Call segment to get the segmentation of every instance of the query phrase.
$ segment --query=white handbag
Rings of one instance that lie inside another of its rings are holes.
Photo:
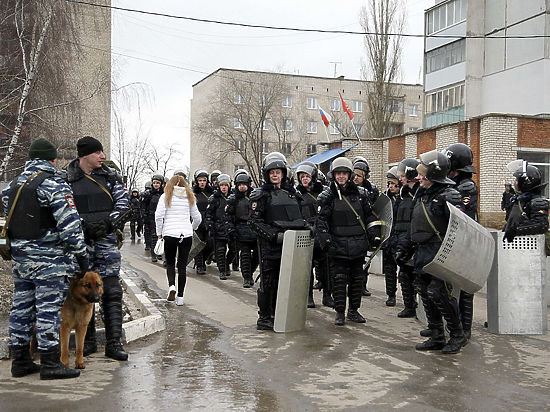
[[[164,238],[162,238],[157,240],[153,253],[157,255],[162,255],[164,252]]]

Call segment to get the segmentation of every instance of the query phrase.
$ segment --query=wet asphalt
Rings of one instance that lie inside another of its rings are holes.
[[[374,296],[364,298],[360,312],[368,319],[366,324],[348,324],[341,328],[333,325],[334,311],[320,305],[321,293],[316,291],[317,308],[309,309],[305,331],[288,334],[256,331],[256,295],[254,289],[243,289],[241,276],[235,271],[227,281],[219,281],[213,264],[206,275],[198,276],[189,267],[184,306],[178,307],[166,301],[166,278],[162,264],[151,264],[141,244],[128,244],[123,247],[124,267],[166,317],[167,330],[126,345],[131,357],[128,362],[117,362],[106,358],[100,353],[90,356],[80,378],[63,381],[39,381],[37,374],[17,379],[10,377],[10,361],[0,361],[0,410],[112,411],[123,410],[206,410],[285,411],[334,410],[386,410],[390,408],[427,411],[434,410],[550,410],[550,340],[548,336],[508,336],[491,334],[482,326],[486,317],[484,296],[476,296],[473,339],[458,355],[414,351],[414,344],[422,341],[418,334],[423,325],[413,319],[399,319],[395,316],[402,308],[399,292],[397,308],[386,307],[383,276],[371,276],[368,284]]]

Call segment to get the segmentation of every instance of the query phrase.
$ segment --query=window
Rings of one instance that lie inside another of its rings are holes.
[[[308,97],[307,100],[307,109],[317,109],[318,107],[317,103],[317,99],[313,97]]]
[[[235,143],[235,150],[240,151],[240,150],[244,150],[245,145],[243,140],[236,140]]]
[[[402,134],[403,128],[403,124],[401,123],[393,123],[388,125],[386,136],[392,136]]]
[[[428,35],[438,31],[460,22],[466,19],[466,4],[467,0],[452,0],[438,6],[428,12],[426,16],[426,31]]]
[[[264,142],[262,145],[262,154],[268,154],[269,152],[269,144],[268,142]]]
[[[312,155],[317,153],[317,145],[315,144],[307,144],[306,149],[306,154],[308,155]]]
[[[292,120],[290,119],[285,119],[283,122],[283,131],[289,132],[292,131]]]
[[[389,111],[393,113],[403,113],[404,100],[400,99],[391,99],[388,103],[386,110],[387,111]]]
[[[237,104],[244,104],[244,99],[243,95],[239,94],[240,93],[235,92],[234,97],[234,103]]]
[[[360,101],[353,101],[352,104],[352,110],[355,114],[356,113],[362,112],[362,102]]]
[[[284,107],[288,108],[292,107],[292,98],[289,96],[285,96],[282,101],[282,107]]]
[[[282,144],[281,145],[281,153],[285,155],[290,155],[291,153],[291,143],[284,143]]]
[[[354,126],[356,131],[359,136],[362,136],[362,132],[363,124],[359,123],[353,123]]]
[[[311,121],[306,123],[306,129],[307,133],[317,133],[317,122]]]
[[[426,113],[432,113],[444,111],[456,107],[464,106],[464,84],[431,93],[426,96]]]
[[[339,98],[332,98],[330,102],[330,110],[335,112],[341,110],[341,102]]]
[[[410,105],[409,106],[409,116],[413,117],[417,117],[418,115],[418,110],[419,106],[416,104],[412,104]]]
[[[244,169],[245,167],[245,166],[241,164],[237,164],[235,165],[234,166],[234,173],[238,170],[240,169]]]
[[[264,119],[262,123],[262,130],[269,130],[269,123],[268,119]]]
[[[259,104],[260,106],[264,106],[267,105],[268,101],[268,97],[264,94],[261,94],[259,98]]]
[[[330,130],[330,134],[335,135],[339,134],[340,133],[339,129],[339,125],[336,123],[330,123],[329,130]]]
[[[238,118],[234,118],[234,128],[237,129],[243,129],[243,125],[240,119]]]
[[[426,55],[426,72],[431,73],[445,68],[465,61],[465,38],[430,51]]]

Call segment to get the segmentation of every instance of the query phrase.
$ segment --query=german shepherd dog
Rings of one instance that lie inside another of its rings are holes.
[[[76,354],[75,363],[75,369],[85,369],[83,354],[84,342],[88,324],[92,316],[94,303],[99,302],[100,297],[103,293],[103,283],[98,272],[87,272],[81,277],[74,277],[70,279],[69,288],[67,296],[61,311],[62,319],[60,330],[61,352],[61,361],[65,366],[69,367],[69,343],[71,330],[75,329]]]

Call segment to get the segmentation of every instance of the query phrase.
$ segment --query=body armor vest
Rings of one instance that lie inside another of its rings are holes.
[[[413,202],[412,193],[408,192],[402,199],[399,205],[395,219],[395,230],[399,232],[406,232],[410,225],[412,216],[413,206]]]
[[[245,196],[245,197],[238,199],[236,204],[235,207],[235,220],[240,223],[248,221],[249,215],[249,198]]]
[[[42,172],[25,185],[22,190],[13,212],[11,222],[17,224],[10,224],[8,228],[8,236],[12,239],[24,239],[31,240],[41,238],[47,230],[56,227],[56,221],[50,207],[41,207],[38,198],[36,190],[41,183],[46,179],[54,175],[50,173]],[[14,180],[10,188],[8,204],[9,211],[13,204],[18,190],[21,185],[16,185]]]
[[[301,206],[302,215],[304,219],[308,220],[317,215],[317,199],[311,192],[307,192],[303,194],[303,200]]]
[[[203,191],[199,192],[201,193],[196,194],[196,197],[197,207],[199,211],[203,217],[203,219],[205,214],[208,206],[208,195]]]
[[[331,231],[334,235],[342,237],[364,235],[365,231],[360,223],[358,218],[347,203],[342,199],[334,198],[334,205],[330,223]],[[366,225],[365,215],[358,196],[351,196],[347,199],[364,224]]]
[[[277,189],[270,192],[271,194],[271,198],[269,203],[266,208],[266,216],[265,220],[267,224],[277,223],[284,227],[284,222],[292,222],[298,220],[303,220],[298,203],[297,199],[286,191],[282,189]]]
[[[76,208],[81,218],[86,222],[91,222],[100,221],[109,217],[114,205],[110,197],[93,181],[84,176],[71,184],[73,191]],[[104,176],[92,176],[98,183],[107,188],[107,183]]]
[[[423,210],[421,202],[423,202],[427,213],[433,224],[439,233],[439,235],[443,240],[447,227],[447,220],[444,215],[438,216],[433,214],[431,208],[431,203],[434,197],[428,197],[424,196],[417,200],[413,210],[411,222],[411,240],[416,243],[441,242],[432,228]],[[447,207],[444,204],[443,207]]]
[[[215,213],[216,221],[217,222],[222,222],[224,221],[225,213],[225,208],[227,204],[227,198],[222,195],[218,198],[220,199]]]

